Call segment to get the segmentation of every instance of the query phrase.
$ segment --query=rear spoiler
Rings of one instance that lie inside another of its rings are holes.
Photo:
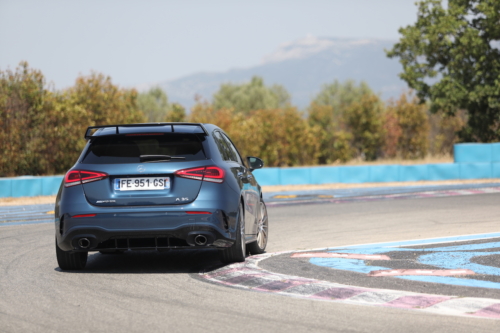
[[[116,132],[114,135],[120,135],[119,128],[122,127],[144,127],[167,126],[171,125],[172,132],[175,132],[175,126],[197,126],[201,128],[206,136],[209,136],[208,132],[204,126],[200,123],[191,123],[175,122],[173,123],[155,123],[133,124],[123,124],[113,125],[93,126],[89,126],[86,131],[84,138],[88,140],[93,137],[94,132],[91,130],[106,128],[115,128]]]

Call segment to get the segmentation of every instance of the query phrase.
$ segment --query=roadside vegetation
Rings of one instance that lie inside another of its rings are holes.
[[[465,124],[465,114],[454,116],[441,116],[430,114],[426,104],[418,104],[417,98],[404,94],[397,100],[385,103],[364,83],[357,84],[353,81],[337,82],[325,85],[306,110],[299,110],[291,104],[289,95],[282,86],[266,86],[261,78],[255,77],[248,83],[237,85],[226,84],[214,95],[213,102],[199,100],[188,115],[182,106],[169,101],[166,93],[157,87],[143,93],[115,86],[109,77],[99,73],[78,77],[73,87],[58,92],[49,88],[42,73],[24,62],[15,70],[0,71],[0,142],[3,152],[0,156],[0,176],[61,174],[71,167],[78,157],[85,144],[83,136],[86,126],[142,122],[159,122],[182,121],[215,123],[226,131],[245,155],[262,157],[268,166],[292,166],[343,163],[354,163],[390,160],[421,159],[431,155],[449,155],[458,138],[455,133]]]
[[[282,85],[266,85],[261,77],[253,77],[250,82],[242,84],[223,84],[210,101],[196,97],[197,104],[188,113],[182,105],[169,101],[167,93],[156,87],[142,93],[114,85],[110,77],[97,73],[78,77],[73,87],[62,90],[51,89],[42,73],[22,61],[16,69],[0,70],[0,177],[24,175],[47,175],[64,173],[75,162],[85,143],[83,136],[86,126],[143,122],[203,122],[214,123],[226,131],[245,155],[262,157],[268,166],[287,166],[372,163],[409,161],[450,160],[454,142],[494,142],[500,140],[500,79],[500,2],[487,0],[450,0],[446,10],[439,0],[426,0],[418,3],[418,19],[415,25],[400,29],[401,39],[387,55],[400,60],[403,70],[401,76],[411,89],[395,100],[383,101],[365,82],[335,81],[324,85],[305,110],[300,110],[292,104],[292,98]]]

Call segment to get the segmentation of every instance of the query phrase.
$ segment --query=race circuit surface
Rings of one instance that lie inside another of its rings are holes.
[[[0,226],[15,225],[31,224],[48,223],[54,221],[54,204],[38,204],[36,205],[6,206],[0,206]]]
[[[397,200],[401,199],[452,196],[471,195],[491,193],[500,193],[500,188],[497,183],[490,183],[469,184],[439,185],[400,186],[392,187],[360,188],[339,189],[296,191],[263,193],[264,199],[268,207],[272,207],[292,205],[345,203],[363,201]],[[0,207],[0,226],[47,223],[53,222],[54,204],[37,204],[33,205],[28,205],[8,206]]]
[[[103,255],[96,253],[90,255],[87,269],[82,272],[63,272],[58,269],[54,251],[54,232],[52,223],[0,226],[0,289],[0,331],[10,332],[31,331],[77,331],[136,332],[236,331],[287,332],[294,331],[369,332],[403,331],[408,332],[492,332],[500,330],[500,321],[473,317],[459,317],[388,307],[380,307],[284,297],[270,293],[252,292],[204,282],[197,278],[199,272],[210,272],[223,267],[213,251],[129,252],[122,255]],[[496,232],[500,232],[500,194],[476,194],[445,197],[419,198],[408,198],[400,200],[356,201],[342,204],[292,205],[281,207],[269,207],[270,225],[270,241],[267,252],[272,252],[348,246],[354,244],[365,244]]]
[[[200,274],[200,278],[212,282],[243,289],[318,300],[409,309],[449,315],[472,316],[487,318],[500,319],[499,268],[498,241],[499,233],[484,234],[409,241],[358,245],[308,251],[288,251],[280,253],[272,253],[250,257],[245,263],[232,264],[213,271]]]

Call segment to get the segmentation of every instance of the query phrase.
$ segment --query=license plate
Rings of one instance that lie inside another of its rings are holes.
[[[170,188],[170,177],[143,177],[141,178],[125,178],[115,179],[114,186],[115,190],[122,191],[150,190],[162,190]]]

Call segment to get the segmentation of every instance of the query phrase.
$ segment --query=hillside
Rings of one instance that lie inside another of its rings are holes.
[[[336,79],[342,81],[349,79],[353,79],[357,81],[364,80],[384,99],[398,96],[406,88],[406,84],[397,77],[402,68],[398,61],[386,58],[384,50],[392,47],[395,41],[362,39],[317,38],[309,36],[302,39],[281,45],[275,52],[264,57],[260,65],[242,69],[232,69],[225,72],[211,73],[198,73],[170,81],[160,82],[159,86],[167,92],[170,101],[180,103],[189,109],[194,103],[194,95],[200,95],[205,99],[210,100],[214,92],[218,90],[221,83],[231,82],[236,83],[249,81],[252,76],[257,75],[263,77],[266,84],[280,84],[286,87],[292,97],[292,103],[302,108],[306,107],[312,98],[320,89],[323,84],[331,82]]]

